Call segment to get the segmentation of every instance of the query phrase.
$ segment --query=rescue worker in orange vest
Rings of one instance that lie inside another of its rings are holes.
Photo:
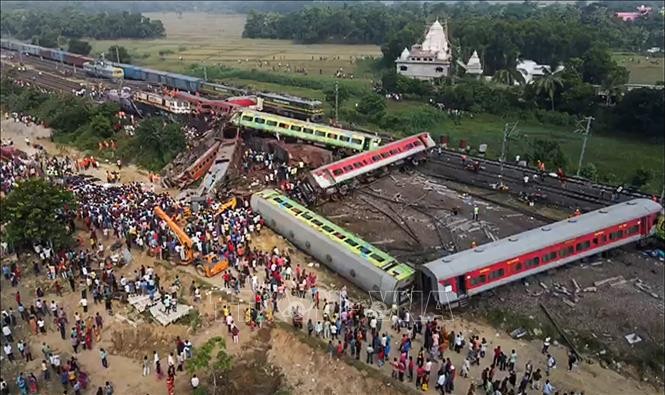
[[[544,162],[538,161],[538,167],[539,171],[544,172],[545,172],[545,166]]]
[[[577,217],[581,215],[581,212],[579,208],[578,207],[575,211],[574,216]]]

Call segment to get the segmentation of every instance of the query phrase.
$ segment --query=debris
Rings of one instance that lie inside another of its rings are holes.
[[[581,288],[575,279],[573,279],[571,280],[575,288],[575,291],[573,292],[577,293],[581,291]]]
[[[597,292],[597,287],[593,286],[591,287],[587,287],[582,290],[582,291],[586,293],[587,292]]]
[[[590,266],[598,266],[603,264],[605,262],[601,261],[597,261],[592,263],[591,262]]]
[[[631,345],[638,343],[642,341],[642,338],[638,335],[635,333],[631,333],[629,334],[624,336],[628,343]]]
[[[538,283],[540,284],[540,286],[546,290],[548,290],[548,289],[547,285],[542,282]]]
[[[562,298],[562,301],[566,304],[572,308],[576,307],[575,306],[575,303],[570,300],[566,298]]]
[[[523,328],[521,327],[514,330],[510,333],[511,337],[515,339],[518,339],[526,335],[527,333],[527,331]]]
[[[613,282],[609,284],[611,287],[615,287],[621,285],[622,285],[628,282],[627,280],[623,279],[620,280],[615,282]]]
[[[599,286],[609,283],[619,281],[623,279],[623,276],[618,276],[614,277],[608,278],[602,280],[596,281],[594,282],[594,286],[598,287]]]

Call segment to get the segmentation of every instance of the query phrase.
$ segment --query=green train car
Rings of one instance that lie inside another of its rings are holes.
[[[251,205],[254,210],[262,215],[269,227],[286,238],[307,253],[311,255],[349,281],[369,293],[374,300],[379,300],[387,304],[402,304],[409,301],[415,276],[414,268],[397,260],[385,252],[363,240],[358,236],[348,231],[274,190],[268,189],[251,196]]]
[[[258,93],[257,96],[263,99],[263,111],[298,119],[316,122],[322,122],[324,117],[322,102],[315,100],[310,100],[288,95],[269,93]]]
[[[244,110],[235,114],[231,122],[236,125],[269,133],[278,136],[291,137],[331,147],[348,149],[359,152],[369,151],[378,148],[381,142],[381,137],[365,133],[347,130],[271,114],[252,110]]]

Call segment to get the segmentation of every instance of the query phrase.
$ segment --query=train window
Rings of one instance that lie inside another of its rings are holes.
[[[274,201],[281,204],[284,201],[279,197],[274,197],[273,200]]]
[[[391,155],[396,155],[400,152],[398,150],[394,149],[389,151]]]
[[[316,219],[312,219],[311,222],[312,223],[316,225],[316,226],[320,226],[324,224],[320,221]]]
[[[346,165],[348,166],[344,166],[343,169],[346,171],[352,171],[353,169],[354,168],[350,165]]]
[[[276,123],[278,122],[269,120],[265,123],[269,126],[275,126],[278,124]]]
[[[355,138],[351,138],[351,142],[355,144],[362,144],[362,140],[360,139]]]
[[[297,215],[301,214],[302,212],[303,211],[297,208],[293,207],[292,206],[291,211]]]
[[[333,175],[338,176],[342,174],[343,174],[343,170],[341,169],[336,169],[332,171]]]
[[[332,233],[334,230],[334,229],[327,225],[323,225],[321,228],[326,232],[328,233]]]
[[[287,208],[291,208],[293,207],[290,203],[286,202],[284,202],[283,205]]]
[[[599,241],[597,237],[593,239],[593,243],[594,245],[598,245]]]
[[[514,267],[514,271],[517,272],[521,271],[522,269],[522,265],[521,263],[517,263]]]
[[[378,155],[374,155],[376,156],[372,156],[372,160],[376,162],[377,161],[381,160],[381,157]]]
[[[424,144],[419,140],[415,140],[413,143],[414,146],[419,146]]]
[[[566,247],[560,250],[559,253],[559,257],[563,258],[573,254],[574,250],[575,249],[571,246],[572,247]]]
[[[287,124],[283,123],[279,123],[278,126],[283,129],[287,129],[290,127]]]
[[[371,250],[363,246],[361,246],[360,245],[359,250],[362,254],[370,254],[371,252]]]
[[[343,240],[344,240],[346,236],[338,232],[335,232],[334,235],[335,236],[340,239]]]
[[[578,243],[576,246],[576,251],[578,252],[583,251],[589,249],[591,244],[590,241],[586,241],[584,242]]]
[[[484,275],[479,275],[477,279],[477,283],[481,284],[486,282],[486,276]]]
[[[340,135],[339,138],[339,140],[345,142],[349,142],[350,140],[350,138],[349,137]]]
[[[413,148],[414,144],[413,146],[413,143],[408,143],[405,148],[408,150],[409,149]]]
[[[384,258],[377,254],[373,254],[369,256],[380,263],[382,263],[386,260]]]
[[[302,129],[303,133],[309,134],[313,134],[314,133],[313,129],[308,128],[304,128]]]
[[[244,121],[248,121],[251,122],[255,119],[253,117],[249,116],[242,116],[242,118],[240,118]]]
[[[637,225],[635,225],[633,226],[627,230],[627,234],[630,235],[632,235],[638,232],[639,228]]]
[[[489,279],[493,279],[502,277],[504,274],[504,269],[502,268],[500,269],[499,269],[490,273],[489,278]]]
[[[302,217],[308,220],[310,220],[314,217],[308,213],[306,212],[302,214]]]
[[[352,247],[354,247],[358,245],[359,244],[350,238],[348,238],[345,240],[345,244],[346,243]]]
[[[622,230],[618,230],[618,231],[610,233],[610,240],[615,240],[620,238],[623,237],[623,232]]]
[[[353,166],[357,169],[363,167],[363,163],[361,162],[355,162]]]
[[[556,252],[552,252],[543,256],[543,262],[545,262],[545,263],[556,259],[557,255],[557,253]]]
[[[322,137],[326,137],[334,139],[335,138],[334,135],[331,134],[330,133],[328,137],[324,131],[316,130],[315,133],[316,136]]]
[[[528,268],[534,267],[539,265],[540,261],[540,259],[539,257],[535,257],[526,261],[525,266]]]
[[[299,132],[303,129],[299,126],[293,125],[291,126],[291,130],[298,132]]]
[[[337,139],[337,135],[333,133],[327,133],[326,137],[330,139]],[[318,131],[317,132],[318,134]]]
[[[381,154],[382,158],[386,158],[390,156],[390,153],[386,152],[382,153]]]
[[[265,122],[265,120],[261,118],[257,118],[259,117],[255,118],[255,123],[262,124],[266,123]]]

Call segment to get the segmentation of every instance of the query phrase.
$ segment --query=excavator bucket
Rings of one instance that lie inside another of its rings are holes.
[[[220,206],[220,207],[216,213],[215,212],[215,217],[219,216],[221,214],[226,211],[230,209],[235,209],[237,205],[237,199],[234,197],[228,201]]]
[[[203,262],[196,267],[197,272],[201,275],[209,278],[214,276],[224,271],[229,268],[229,263],[227,259],[219,259],[213,255],[209,255],[204,258]]]

